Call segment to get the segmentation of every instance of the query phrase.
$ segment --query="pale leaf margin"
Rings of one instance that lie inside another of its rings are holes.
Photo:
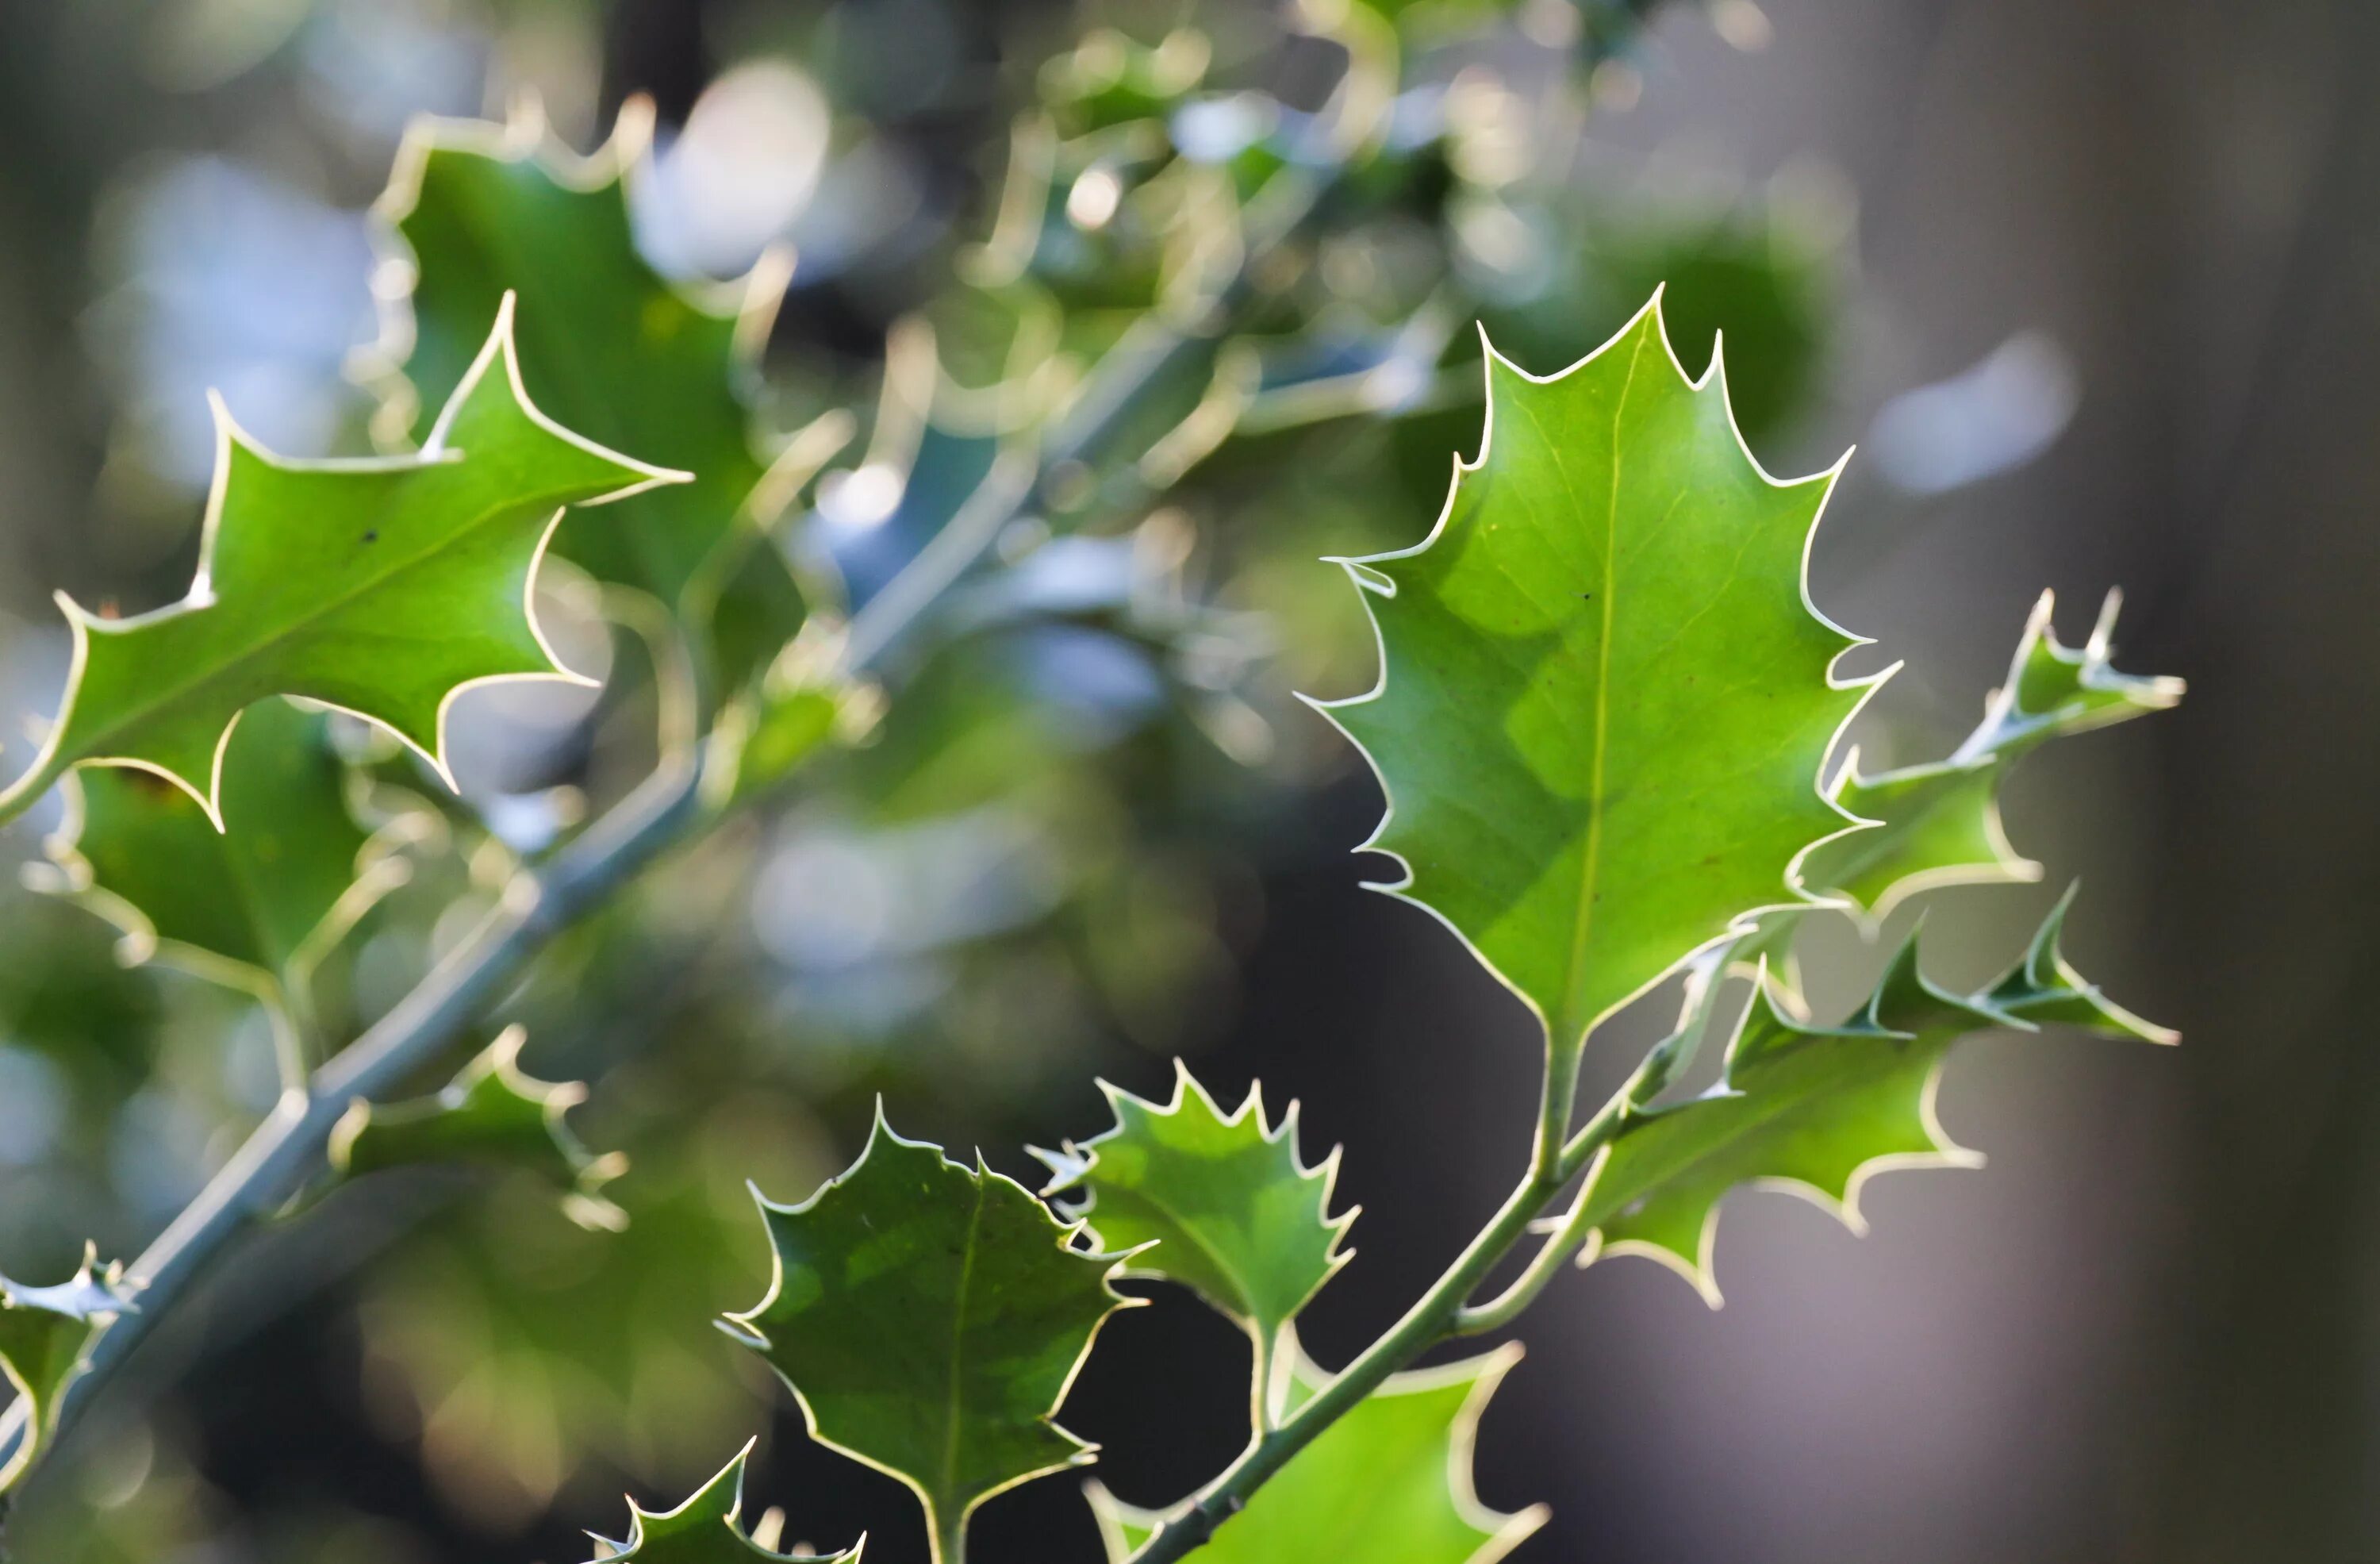
[[[1844,628],[1818,608],[1810,590],[1810,557],[1837,482],[1857,451],[1852,446],[1829,468],[1798,480],[1779,480],[1767,470],[1746,443],[1726,392],[1722,336],[1715,332],[1710,362],[1699,381],[1686,373],[1670,342],[1661,309],[1666,281],[1636,313],[1602,344],[1560,372],[1535,375],[1501,354],[1480,325],[1484,376],[1491,377],[1478,454],[1466,461],[1457,454],[1446,500],[1428,534],[1408,547],[1361,556],[1327,556],[1322,562],[1342,566],[1356,588],[1373,635],[1377,673],[1373,687],[1354,696],[1325,700],[1299,693],[1297,699],[1322,715],[1362,755],[1382,795],[1384,807],[1378,825],[1353,851],[1375,853],[1397,864],[1398,879],[1366,882],[1365,887],[1421,909],[1448,930],[1483,968],[1535,1017],[1550,1047],[1581,1047],[1602,1024],[1670,980],[1697,959],[1752,934],[1762,915],[1779,910],[1852,910],[1850,898],[1812,892],[1802,882],[1802,866],[1822,846],[1883,824],[1851,813],[1827,786],[1831,757],[1876,692],[1905,666],[1899,660],[1870,675],[1845,678],[1835,671],[1846,656],[1876,642]],[[1590,1018],[1580,1037],[1566,1044],[1553,1038],[1551,1019],[1492,962],[1466,933],[1428,902],[1412,894],[1413,868],[1400,854],[1379,846],[1394,818],[1394,793],[1376,757],[1336,718],[1337,710],[1377,702],[1388,692],[1390,671],[1385,638],[1371,599],[1395,597],[1394,580],[1372,566],[1423,554],[1439,542],[1453,516],[1462,478],[1483,468],[1494,440],[1492,379],[1499,367],[1539,386],[1561,380],[1609,350],[1636,329],[1650,314],[1670,369],[1696,395],[1717,384],[1739,454],[1767,487],[1782,490],[1818,481],[1827,486],[1803,541],[1798,587],[1804,612],[1848,642],[1831,660],[1827,683],[1831,690],[1860,690],[1859,698],[1840,720],[1810,781],[1814,795],[1845,824],[1804,845],[1787,864],[1779,887],[1783,898],[1737,911],[1726,926],[1680,954],[1667,966]]]
[[[1852,1171],[1840,1199],[1818,1186],[1791,1176],[1765,1175],[1746,1179],[1728,1190],[1778,1192],[1798,1198],[1835,1217],[1853,1238],[1865,1238],[1872,1228],[1862,1204],[1867,1183],[1887,1172],[1928,1169],[1980,1170],[1988,1164],[1985,1152],[1958,1144],[1940,1122],[1937,1111],[1938,1094],[1949,1062],[1948,1049],[1929,1071],[1919,1096],[1918,1120],[1934,1147],[1931,1151],[1886,1153],[1868,1158]],[[1606,1240],[1600,1229],[1595,1231],[1573,1263],[1582,1270],[1603,1259],[1632,1255],[1650,1259],[1686,1280],[1711,1311],[1721,1309],[1726,1301],[1717,1280],[1715,1260],[1719,1220],[1729,1202],[1725,1195],[1705,1214],[1693,1261],[1647,1240]],[[1730,1058],[1756,1005],[1767,1001],[1782,1015],[1804,1021],[1799,995],[1773,981],[1764,955],[1750,971],[1752,986],[1730,1031],[1723,1057]],[[1580,1185],[1579,1200],[1590,1199],[1597,1178],[1614,1148],[1609,1144],[1597,1153]],[[2038,1024],[1992,1010],[1998,1027],[2021,1033],[2038,1032]],[[1982,1001],[1941,991],[1920,974],[1920,980],[1937,999],[1981,1010]]]
[[[261,986],[249,964],[159,935],[153,921],[135,902],[96,885],[93,867],[79,849],[85,800],[79,779],[70,770],[58,783],[63,806],[60,823],[42,843],[47,861],[27,862],[18,878],[31,891],[56,896],[100,917],[119,933],[113,953],[119,966],[129,970],[153,961],[277,1005],[282,984],[302,981],[383,898],[410,882],[414,870],[407,849],[437,844],[443,839],[443,820],[426,805],[391,809],[370,829],[352,865],[353,884],[311,931],[294,956],[289,969]],[[370,820],[372,788],[364,775],[350,770],[345,779],[347,807],[359,819]],[[300,698],[278,697],[313,707],[322,704]]]
[[[372,283],[379,335],[349,354],[346,376],[380,399],[371,422],[374,438],[386,448],[401,447],[419,409],[418,395],[404,370],[418,338],[413,299],[420,263],[399,226],[417,208],[428,161],[438,153],[451,153],[533,166],[567,191],[589,196],[616,186],[633,228],[637,189],[650,177],[656,108],[649,94],[634,93],[621,104],[609,137],[590,153],[578,154],[552,132],[539,95],[526,90],[513,96],[501,121],[420,114],[408,121],[395,154],[389,182],[369,210],[375,261]],[[796,269],[795,249],[783,240],[769,244],[742,277],[695,282],[653,272],[668,289],[700,314],[733,323],[732,357],[724,371],[747,401],[759,389],[760,360]],[[738,528],[764,529],[781,514],[820,458],[818,435],[796,437],[780,442],[753,491],[739,503]],[[845,420],[825,425],[849,434]],[[780,463],[795,470],[780,479]]]
[[[469,454],[447,446],[449,425],[493,363],[500,361],[518,407],[539,429],[604,461],[644,474],[637,481],[574,505],[579,508],[609,504],[665,484],[690,482],[693,474],[648,464],[591,441],[552,420],[530,401],[521,378],[514,335],[515,295],[505,293],[487,343],[458,384],[419,451],[370,458],[289,458],[273,454],[237,426],[219,391],[209,391],[216,438],[215,460],[200,534],[199,563],[189,591],[179,600],[132,618],[111,621],[91,614],[61,591],[54,597],[73,633],[72,652],[65,695],[41,751],[24,775],[0,791],[0,820],[77,765],[111,766],[149,772],[192,797],[219,832],[225,829],[220,802],[224,762],[241,713],[226,723],[214,747],[208,789],[202,794],[167,768],[131,756],[97,754],[59,764],[58,745],[75,708],[92,636],[123,633],[164,618],[217,606],[211,582],[212,558],[223,519],[234,444],[262,464],[288,471],[380,473],[410,471],[461,460]],[[422,760],[450,790],[460,791],[447,758],[449,719],[455,700],[479,686],[517,682],[556,682],[592,689],[601,682],[570,669],[555,652],[536,613],[536,593],[547,551],[568,507],[558,507],[545,523],[526,577],[523,610],[532,636],[553,671],[484,676],[462,681],[445,692],[438,707],[434,750],[428,750],[381,720],[330,702],[314,702],[390,733]]]
[[[1859,774],[1859,746],[1849,746],[1826,791],[1837,802],[1849,788],[1894,777],[1950,776],[2016,765],[2025,755],[2003,753],[1998,745],[2003,726],[2016,712],[2027,655],[2038,641],[2050,657],[2077,671],[2079,684],[2090,690],[2112,666],[2114,629],[2124,599],[2121,587],[2111,587],[2105,595],[2092,631],[2082,648],[2067,647],[2055,635],[2055,591],[2044,590],[2029,612],[2004,680],[1987,695],[1984,718],[1950,755],[1937,763],[1890,770],[1871,777]],[[1856,897],[1846,897],[1841,909],[1867,939],[1875,939],[1890,914],[1905,901],[1928,891],[1973,886],[2040,883],[2045,866],[2018,849],[2006,831],[1997,788],[1984,808],[1984,835],[1995,861],[1923,870],[1892,882],[1872,906],[1863,906]],[[2140,708],[2112,710],[2102,716],[2057,731],[2070,737],[2179,704],[2187,692],[2187,681],[2179,676],[2163,675],[2137,681]]]
[[[1045,1202],[1070,1190],[1067,1180],[1077,1179],[1093,1167],[1100,1143],[1122,1131],[1122,1103],[1128,1099],[1157,1118],[1179,1116],[1193,1094],[1224,1129],[1236,1129],[1253,1114],[1262,1142],[1269,1148],[1287,1142],[1293,1169],[1299,1180],[1320,1179],[1321,1228],[1330,1234],[1327,1272],[1289,1313],[1293,1319],[1357,1252],[1345,1245],[1345,1236],[1363,1208],[1358,1204],[1335,1216],[1330,1214],[1343,1157],[1344,1146],[1335,1145],[1321,1160],[1309,1164],[1300,1160],[1298,1134],[1302,1103],[1293,1097],[1278,1122],[1268,1127],[1260,1081],[1252,1081],[1242,1105],[1226,1115],[1208,1089],[1193,1075],[1183,1057],[1174,1057],[1175,1081],[1172,1096],[1160,1105],[1099,1077],[1094,1081],[1118,1118],[1118,1126],[1079,1143],[1069,1141],[1057,1152],[1029,1146],[1026,1150],[1053,1172],[1053,1182],[1041,1192]],[[1087,1229],[1095,1242],[1099,1240],[1095,1191],[1084,1204],[1057,1208]],[[1176,1281],[1161,1265],[1124,1265],[1117,1273],[1127,1279]],[[1128,1259],[1160,1244],[1160,1240],[1121,1252]]]
[[[961,1527],[983,1503],[1025,1484],[1094,1461],[1101,1447],[1064,1429],[1055,1422],[1109,1320],[1123,1309],[1145,1306],[1150,1300],[1116,1292],[1111,1283],[1125,1272],[1126,1263],[1148,1245],[1112,1254],[1077,1249],[1075,1242],[1088,1228],[1085,1220],[1061,1222],[1054,1212],[1054,1247],[1111,1264],[1101,1281],[1113,1303],[1094,1326],[1040,1420],[1078,1445],[1066,1460],[1015,1476],[967,1500],[953,1520]],[[949,1157],[943,1148],[930,1142],[911,1140],[891,1129],[880,1094],[869,1138],[859,1157],[842,1172],[826,1180],[805,1200],[788,1204],[771,1201],[754,1182],[747,1186],[765,1218],[771,1214],[801,1215],[811,1210],[852,1179],[883,1142],[933,1152],[946,1165],[980,1180],[998,1180],[1047,1210],[1049,1205],[1018,1181],[988,1167],[978,1149],[973,1169]],[[929,1517],[937,1514],[934,1498],[917,1478],[824,1436],[807,1395],[784,1375],[772,1369],[779,1383],[790,1392],[801,1412],[808,1436],[819,1445],[890,1477],[913,1493]],[[773,1242],[770,1244],[770,1281],[764,1296],[749,1309],[728,1314],[715,1323],[732,1340],[765,1356],[769,1343],[758,1322],[781,1295],[784,1278],[783,1260]]]

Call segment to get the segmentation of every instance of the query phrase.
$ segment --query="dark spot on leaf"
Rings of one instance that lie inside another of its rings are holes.
[[[368,544],[377,542],[379,534],[376,529],[365,531],[361,541]]]

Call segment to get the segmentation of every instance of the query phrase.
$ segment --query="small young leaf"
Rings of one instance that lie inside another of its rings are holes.
[[[1310,1167],[1298,1161],[1295,1104],[1269,1130],[1257,1087],[1228,1118],[1179,1061],[1172,1101],[1160,1106],[1101,1082],[1117,1119],[1114,1129],[1061,1152],[1036,1152],[1056,1175],[1044,1195],[1079,1191],[1085,1202],[1068,1214],[1088,1219],[1097,1243],[1111,1250],[1145,1250],[1127,1274],[1160,1277],[1186,1285],[1267,1346],[1350,1256],[1339,1247],[1354,1213],[1328,1215],[1339,1153]]]
[[[384,396],[384,434],[412,430],[465,372],[471,351],[510,290],[522,298],[521,367],[528,391],[574,428],[694,474],[690,483],[627,501],[616,527],[565,526],[554,547],[602,580],[641,589],[673,607],[686,606],[690,589],[720,590],[728,544],[752,542],[790,495],[775,493],[754,445],[749,397],[759,354],[791,271],[774,255],[740,281],[699,290],[676,286],[655,271],[636,247],[628,186],[646,167],[651,105],[632,99],[606,146],[582,161],[552,144],[533,112],[504,125],[422,118],[409,129],[376,212],[409,257],[410,290],[390,297],[370,376]],[[753,548],[737,580],[740,608],[776,621],[763,628],[769,651],[790,637],[801,607],[782,557],[773,548]]]
[[[56,873],[29,879],[37,888],[70,896],[124,930],[120,953],[128,965],[159,957],[240,986],[274,993],[408,874],[407,861],[393,850],[407,830],[401,821],[375,832],[359,824],[352,776],[330,743],[328,715],[274,698],[250,708],[234,729],[222,758],[222,829],[188,792],[145,771],[92,767],[68,777],[66,823],[45,846]]]
[[[83,1266],[70,1281],[50,1288],[27,1287],[0,1277],[0,1370],[27,1407],[23,1434],[0,1470],[0,1495],[11,1488],[39,1457],[54,1434],[62,1396],[87,1365],[90,1347],[118,1315],[133,1309],[138,1284],[125,1281],[120,1265],[98,1265],[95,1248],[87,1247]]]
[[[1854,1232],[1865,1231],[1858,1199],[1868,1177],[1899,1167],[1979,1167],[1982,1157],[1949,1142],[1935,1118],[1935,1097],[1945,1056],[1961,1037],[1993,1029],[2034,1030],[2040,1021],[2077,1019],[2103,1032],[2166,1042],[2172,1038],[2106,1003],[2055,955],[2061,902],[2023,961],[2005,978],[1973,996],[1951,996],[1923,977],[1914,936],[1901,947],[1862,1011],[1837,1027],[1807,1026],[1784,1013],[1765,978],[1759,983],[1730,1043],[1724,1080],[1706,1095],[1633,1118],[1600,1156],[1582,1191],[1586,1223],[1601,1239],[1581,1253],[1581,1265],[1621,1252],[1645,1253],[1686,1276],[1714,1307],[1720,1301],[1711,1262],[1720,1203],[1735,1188],[1755,1184],[1801,1193],[1837,1214]]]
[[[854,1166],[797,1206],[760,1202],[776,1265],[771,1291],[752,1311],[729,1317],[730,1332],[765,1357],[796,1396],[814,1437],[910,1485],[925,1506],[939,1559],[981,1500],[1032,1478],[1087,1461],[1093,1448],[1054,1423],[1054,1415],[1105,1317],[1128,1302],[1108,1285],[1125,1257],[1075,1249],[1076,1226],[1062,1225],[1023,1186],[985,1167],[953,1164],[934,1146],[896,1136],[880,1112],[866,1148]]]
[[[1999,816],[1998,794],[2016,761],[2051,739],[2105,727],[2177,704],[2186,689],[2179,678],[2131,676],[2113,669],[2108,659],[2120,595],[2111,592],[2090,638],[2079,652],[2058,642],[2052,624],[2053,597],[2045,592],[2028,619],[2007,679],[1989,698],[1983,721],[1946,761],[1861,776],[1853,751],[1837,779],[1833,795],[1841,806],[1881,825],[1823,844],[1804,862],[1805,883],[1853,899],[1878,922],[1904,898],[1928,888],[1966,884],[2036,881],[2042,867],[2020,855],[2007,839]]]
[[[625,1153],[592,1155],[566,1125],[565,1114],[587,1096],[583,1082],[549,1083],[528,1077],[517,1066],[526,1029],[516,1026],[508,1029],[445,1089],[431,1097],[380,1106],[358,1099],[334,1129],[326,1150],[333,1171],[348,1178],[394,1167],[445,1163],[526,1169],[545,1176],[564,1191],[564,1212],[581,1228],[616,1231],[626,1224],[625,1214],[599,1191],[627,1168]]]
[[[1556,1051],[1575,1049],[1597,1022],[1760,910],[1803,902],[1793,868],[1812,845],[1854,825],[1815,786],[1828,752],[1870,686],[1829,678],[1838,655],[1858,642],[1812,608],[1804,586],[1806,548],[1836,472],[1779,484],[1755,464],[1731,424],[1718,353],[1703,383],[1689,383],[1669,350],[1657,297],[1617,337],[1568,371],[1540,381],[1488,352],[1488,431],[1478,460],[1460,469],[1439,523],[1420,545],[1346,564],[1376,619],[1383,659],[1378,687],[1326,708],[1372,760],[1391,807],[1368,846],[1402,860],[1409,877],[1388,888],[1441,916],[1541,1019]]]
[[[264,453],[233,427],[218,401],[219,453],[196,580],[184,601],[130,620],[102,619],[60,598],[75,634],[74,662],[64,703],[39,760],[0,796],[0,821],[20,812],[75,764],[142,767],[186,788],[218,824],[226,742],[245,709],[273,694],[298,694],[348,710],[390,728],[445,775],[444,716],[455,692],[491,678],[576,678],[559,666],[535,622],[531,595],[537,567],[563,507],[617,498],[683,476],[643,465],[561,429],[530,404],[519,385],[508,302],[419,454],[383,458],[291,463]]]
[[[1474,1491],[1471,1469],[1477,1423],[1501,1379],[1523,1354],[1518,1342],[1475,1359],[1393,1375],[1293,1459],[1196,1552],[1201,1564],[1314,1564],[1324,1559],[1366,1564],[1488,1564],[1502,1558],[1546,1521],[1544,1506],[1505,1515],[1484,1507]],[[1124,1506],[1094,1481],[1087,1489],[1111,1564],[1120,1564],[1166,1519],[1166,1513]],[[1299,1351],[1284,1352],[1274,1387],[1278,1409],[1286,1413],[1325,1387],[1330,1379]]]
[[[665,1512],[650,1512],[631,1502],[631,1528],[625,1539],[615,1541],[596,1535],[596,1564],[610,1560],[636,1560],[642,1564],[753,1564],[754,1560],[815,1559],[820,1564],[860,1564],[865,1539],[848,1550],[830,1555],[782,1554],[758,1541],[740,1524],[743,1480],[752,1445],[747,1443],[718,1475],[681,1505]]]

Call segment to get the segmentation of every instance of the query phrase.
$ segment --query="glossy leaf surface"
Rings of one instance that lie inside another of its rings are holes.
[[[1354,1214],[1328,1214],[1338,1154],[1309,1168],[1298,1161],[1295,1106],[1269,1129],[1257,1089],[1228,1117],[1179,1063],[1172,1099],[1160,1105],[1102,1083],[1116,1118],[1115,1128],[1062,1152],[1038,1154],[1056,1174],[1044,1194],[1079,1194],[1084,1203],[1070,1213],[1087,1218],[1100,1247],[1114,1251],[1148,1247],[1134,1260],[1129,1274],[1161,1277],[1185,1285],[1268,1343],[1350,1256],[1339,1247]]]
[[[1612,341],[1563,373],[1539,381],[1490,353],[1488,433],[1479,460],[1460,470],[1439,525],[1416,547],[1348,563],[1379,629],[1381,685],[1328,709],[1372,759],[1390,808],[1369,846],[1402,860],[1410,876],[1391,889],[1443,917],[1544,1020],[1556,1049],[1574,1049],[1595,1023],[1757,910],[1801,902],[1791,874],[1806,849],[1852,823],[1816,791],[1824,759],[1862,693],[1828,677],[1836,656],[1855,641],[1810,608],[1803,588],[1805,549],[1835,474],[1779,484],[1759,471],[1734,432],[1718,364],[1698,386],[1684,378],[1664,340],[1658,299]]]
[[[101,619],[61,598],[75,633],[75,659],[65,703],[39,762],[0,797],[0,820],[19,811],[76,763],[143,767],[185,788],[218,819],[223,757],[234,726],[248,707],[276,693],[302,695],[380,722],[444,770],[444,720],[452,697],[469,685],[496,678],[575,678],[560,669],[535,620],[531,596],[537,567],[564,506],[618,497],[678,477],[591,444],[546,419],[520,390],[509,309],[505,306],[418,455],[375,459],[299,463],[274,458],[251,443],[217,412],[222,439],[196,581],[184,601],[133,619]]]
[[[769,1295],[750,1312],[731,1317],[731,1328],[774,1367],[798,1397],[814,1437],[903,1481],[921,1497],[939,1546],[981,1500],[1015,1484],[1089,1460],[1089,1448],[1052,1420],[1102,1321],[1124,1301],[1108,1284],[1123,1257],[1074,1248],[1075,1233],[1024,1187],[995,1172],[949,1162],[937,1147],[896,1136],[879,1116],[866,1150],[850,1168],[799,1205],[761,1204],[777,1269]]]

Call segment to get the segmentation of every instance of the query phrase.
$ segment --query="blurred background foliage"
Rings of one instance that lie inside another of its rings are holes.
[[[363,451],[374,399],[352,371],[377,331],[372,202],[411,116],[540,114],[563,143],[590,150],[640,93],[659,126],[633,214],[644,258],[677,280],[732,278],[786,243],[799,263],[761,363],[763,427],[856,414],[785,546],[865,605],[1148,315],[1185,324],[1252,243],[1253,327],[1183,356],[1115,456],[1094,452],[891,663],[899,695],[869,737],[571,936],[508,1005],[537,1075],[600,1082],[575,1122],[591,1144],[630,1152],[622,1235],[569,1226],[542,1184],[389,1175],[285,1220],[158,1340],[16,1518],[21,1556],[46,1564],[384,1564],[583,1558],[577,1532],[686,1488],[764,1427],[755,1506],[791,1497],[824,1543],[872,1527],[871,1561],[922,1558],[887,1481],[822,1452],[708,1321],[758,1295],[765,1260],[745,1183],[793,1199],[849,1157],[880,1092],[920,1131],[1026,1174],[1020,1149],[1096,1125],[1095,1071],[1146,1091],[1184,1053],[1220,1094],[1304,1094],[1314,1151],[1343,1139],[1361,1260],[1310,1327],[1325,1357],[1383,1325],[1493,1201],[1535,1069],[1524,1020],[1423,921],[1353,888],[1376,795],[1356,757],[1289,697],[1367,684],[1373,645],[1331,556],[1402,545],[1425,531],[1479,427],[1478,336],[1541,373],[1590,350],[1661,283],[1679,355],[1698,373],[1721,331],[1742,428],[1770,471],[1807,471],[1863,445],[1813,564],[1818,602],[1912,664],[1864,723],[1871,764],[1923,759],[1963,729],[2044,580],[2078,614],[2111,580],[2134,588],[2129,666],[2192,676],[2191,707],[2046,761],[2016,788],[2012,824],[2057,884],[2086,872],[2084,965],[2193,1042],[2179,1059],[2002,1045],[1953,1072],[1948,1119],[1996,1170],[1879,1192],[1866,1246],[1779,1202],[1730,1229],[1723,1316],[1650,1267],[1613,1266],[1564,1288],[1485,1435],[1485,1497],[1556,1508],[1529,1557],[1615,1559],[2361,1558],[2375,1532],[2371,1052],[2350,997],[2374,872],[2370,418],[2373,19],[2350,0],[2261,7],[1683,1],[1583,80],[1570,51],[1617,13],[1584,0],[1038,5],[1021,0],[8,0],[0,26],[0,721],[49,710],[67,655],[47,589],[137,612],[182,590],[213,448],[205,390],[284,454]],[[160,964],[121,971],[113,929],[10,878],[0,906],[0,1269],[40,1278],[153,1235],[278,1091],[271,1025],[243,996]],[[624,791],[650,764],[661,702],[648,648],[562,565],[546,612],[566,658],[606,688],[479,691],[455,711],[462,800],[356,732],[347,758],[441,821],[407,849],[413,873],[322,969],[317,1004],[333,1036],[382,1015],[469,925],[508,865]],[[1170,1302],[1119,1322],[1069,1406],[1127,1498],[1169,1499],[1236,1446],[1229,1333]],[[1382,128],[1314,241],[1267,242],[1266,177],[1363,123]],[[1062,1482],[995,1504],[978,1533],[984,1558],[1094,1557],[1089,1522]],[[1937,945],[1989,969],[2047,902],[2050,887],[1981,897]],[[1813,953],[1818,989],[1849,993],[1875,959],[1847,933]],[[40,819],[4,839],[11,861],[39,859]]]

